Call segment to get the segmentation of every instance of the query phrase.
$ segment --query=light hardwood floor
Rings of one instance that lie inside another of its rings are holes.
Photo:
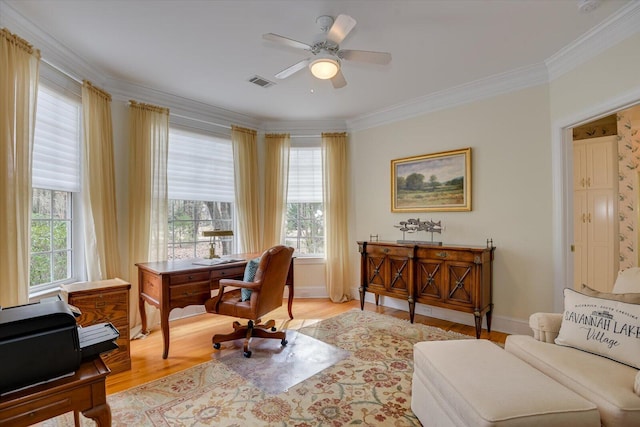
[[[233,318],[209,314],[202,314],[190,318],[175,320],[170,323],[170,342],[169,357],[162,360],[162,333],[157,327],[145,338],[131,341],[132,370],[110,375],[107,379],[107,394],[115,393],[168,375],[211,360],[214,353],[211,342],[212,335],[216,333],[225,333],[231,331]],[[296,329],[337,315],[360,306],[357,300],[339,304],[333,303],[326,299],[295,299],[293,305],[294,320],[289,321],[285,302],[282,307],[266,316],[264,320],[274,319],[279,326],[283,324],[289,329]],[[464,325],[416,314],[414,321],[452,331],[475,336],[475,327]],[[410,316],[408,312],[369,303],[365,303],[365,310],[373,311],[408,320]],[[482,337],[498,343],[504,343],[507,334],[499,332],[482,330]]]

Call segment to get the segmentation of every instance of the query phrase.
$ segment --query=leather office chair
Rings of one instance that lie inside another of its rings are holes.
[[[260,317],[282,306],[284,289],[294,249],[290,247],[279,245],[266,250],[262,255],[253,282],[245,282],[240,280],[226,279],[220,280],[219,295],[206,301],[205,306],[207,312],[248,319],[248,324],[243,326],[235,320],[233,324],[234,332],[227,334],[217,334],[212,337],[213,348],[219,349],[222,342],[244,338],[244,356],[248,358],[252,355],[249,346],[252,337],[280,339],[282,347],[287,344],[285,331],[276,331],[275,323],[272,319],[262,325]],[[225,287],[229,286],[250,289],[251,295],[249,301],[241,301],[241,288],[225,292]]]

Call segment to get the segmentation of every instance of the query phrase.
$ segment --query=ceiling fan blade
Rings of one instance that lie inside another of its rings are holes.
[[[282,36],[272,33],[263,34],[263,39],[275,42],[284,45],[291,47],[300,49],[311,50],[311,46],[307,44],[298,41]]]
[[[332,78],[331,79],[332,84],[335,89],[338,89],[343,87],[347,85],[347,83],[341,70],[338,70],[338,73]]]
[[[327,39],[332,42],[339,45],[356,25],[356,20],[348,15],[340,14],[335,20],[327,35]]]
[[[283,70],[277,74],[276,73],[275,78],[280,79],[284,79],[304,68],[309,64],[310,58],[307,58]]]
[[[347,60],[357,61],[384,65],[390,63],[392,58],[390,53],[384,52],[380,52],[357,50],[339,50],[338,53],[339,58]]]

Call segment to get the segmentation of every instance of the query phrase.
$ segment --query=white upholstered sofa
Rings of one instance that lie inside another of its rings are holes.
[[[534,336],[514,335],[508,337],[505,346],[506,351],[516,356],[597,406],[602,425],[607,427],[622,426],[640,426],[640,373],[637,368],[640,358],[640,321],[634,307],[640,308],[640,268],[632,268],[619,273],[612,294],[603,294],[584,287],[580,294],[565,290],[565,313],[537,313],[529,317]],[[574,306],[567,307],[567,297],[575,299]],[[609,329],[609,334],[598,333],[599,328]],[[600,351],[591,347],[597,345],[604,346],[604,351]],[[624,316],[632,321],[626,322],[615,316]],[[580,337],[585,341],[573,340],[572,334]],[[622,358],[624,363],[613,360]],[[582,343],[589,351],[584,351]]]

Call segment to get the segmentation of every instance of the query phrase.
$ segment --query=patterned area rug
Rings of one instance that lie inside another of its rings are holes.
[[[299,333],[336,347],[342,357],[338,357],[331,366],[290,387],[286,386],[280,391],[267,389],[247,372],[240,373],[221,358],[107,397],[112,410],[113,426],[225,426],[229,427],[266,426],[298,427],[359,425],[364,426],[421,426],[410,408],[413,365],[413,344],[421,341],[459,339],[469,339],[469,336],[455,333],[371,312],[354,310],[300,329]],[[51,426],[73,426],[73,418],[67,414],[43,424]],[[245,369],[255,356],[250,359],[236,356],[231,363],[237,367],[239,361],[244,363]],[[82,426],[94,425],[92,421],[81,417]],[[286,376],[289,372],[283,368],[281,375]],[[309,355],[309,364],[315,363]]]

